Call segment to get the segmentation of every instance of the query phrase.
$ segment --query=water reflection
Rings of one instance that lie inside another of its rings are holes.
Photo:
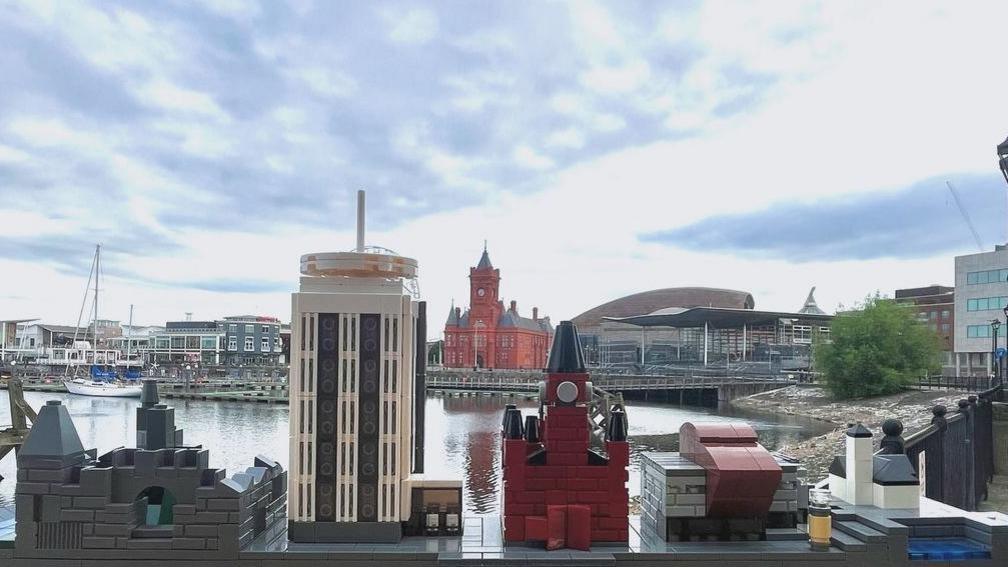
[[[463,478],[465,508],[468,513],[486,513],[498,510],[501,484],[501,441],[499,432],[503,408],[508,403],[514,403],[526,414],[537,412],[537,403],[531,400],[478,395],[462,396],[430,396],[426,402],[425,471],[430,477]],[[175,408],[176,426],[185,428],[187,443],[202,445],[210,450],[211,466],[228,469],[230,474],[252,465],[254,455],[265,454],[288,466],[287,406],[249,403],[168,400]],[[770,416],[730,410],[714,410],[632,402],[628,407],[631,453],[630,494],[637,495],[639,484],[639,460],[641,452],[677,450],[677,430],[684,421],[745,421],[753,425],[764,445],[772,449],[788,442],[829,431],[829,425],[790,416]],[[48,399],[62,399],[71,415],[86,448],[97,447],[100,454],[120,446],[135,446],[135,400],[99,398],[26,392],[25,398],[36,409]],[[0,461],[0,474],[7,479],[0,483],[0,506],[12,506],[16,472],[13,454]],[[10,423],[5,390],[0,396],[0,424]]]

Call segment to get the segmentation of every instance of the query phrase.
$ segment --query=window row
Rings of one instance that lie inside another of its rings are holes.
[[[969,299],[967,301],[967,311],[1001,310],[1008,306],[1008,296],[1001,296],[995,297]]]
[[[967,338],[990,338],[992,335],[992,330],[990,325],[969,325],[967,328]],[[1006,326],[1002,325],[999,329],[998,336],[1002,337],[1006,335]]]
[[[997,270],[990,270],[971,272],[967,272],[967,284],[971,285],[978,284],[982,284],[1002,282],[1008,281],[1008,269],[999,269]]]

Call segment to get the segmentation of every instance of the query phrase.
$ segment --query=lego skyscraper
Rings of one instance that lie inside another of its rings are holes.
[[[405,530],[428,529],[427,498],[460,506],[461,482],[440,484],[449,494],[424,493],[431,485],[419,476],[423,467],[423,432],[425,392],[425,304],[416,298],[417,262],[384,249],[363,246],[363,191],[358,194],[358,242],[355,251],[302,255],[300,289],[292,295],[292,337],[290,383],[290,474],[289,539],[298,542],[352,542],[397,541]]]

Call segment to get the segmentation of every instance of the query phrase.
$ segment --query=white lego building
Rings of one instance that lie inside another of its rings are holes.
[[[355,251],[302,255],[300,287],[292,296],[290,390],[289,540],[297,541],[342,542],[395,541],[406,531],[431,530],[428,514],[432,507],[448,508],[457,527],[461,493],[461,481],[428,482],[421,477],[423,462],[424,352],[418,358],[416,344],[425,345],[425,305],[416,297],[417,262],[384,249],[363,246],[363,195],[361,191],[358,210],[358,245]]]

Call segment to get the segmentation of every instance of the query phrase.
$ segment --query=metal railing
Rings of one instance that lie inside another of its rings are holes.
[[[959,401],[955,413],[948,416],[946,406],[936,406],[932,409],[933,417],[929,426],[907,437],[904,441],[904,450],[925,486],[925,496],[965,510],[976,510],[977,504],[987,498],[988,485],[994,473],[993,403],[1003,397],[1003,385],[999,382],[980,393]],[[920,471],[920,465],[923,460],[924,470]]]
[[[990,389],[994,386],[995,378],[988,376],[926,376],[918,379],[917,387],[921,389],[941,389],[980,392]]]
[[[745,384],[778,384],[782,386],[796,383],[795,379],[787,376],[773,377],[761,377],[689,376],[672,376],[600,375],[594,374],[589,377],[594,386],[610,391],[656,391],[680,389],[711,389],[726,385]],[[427,388],[536,392],[540,381],[545,379],[545,375],[540,373],[526,377],[516,377],[487,372],[464,375],[446,374],[428,374],[426,381]]]

